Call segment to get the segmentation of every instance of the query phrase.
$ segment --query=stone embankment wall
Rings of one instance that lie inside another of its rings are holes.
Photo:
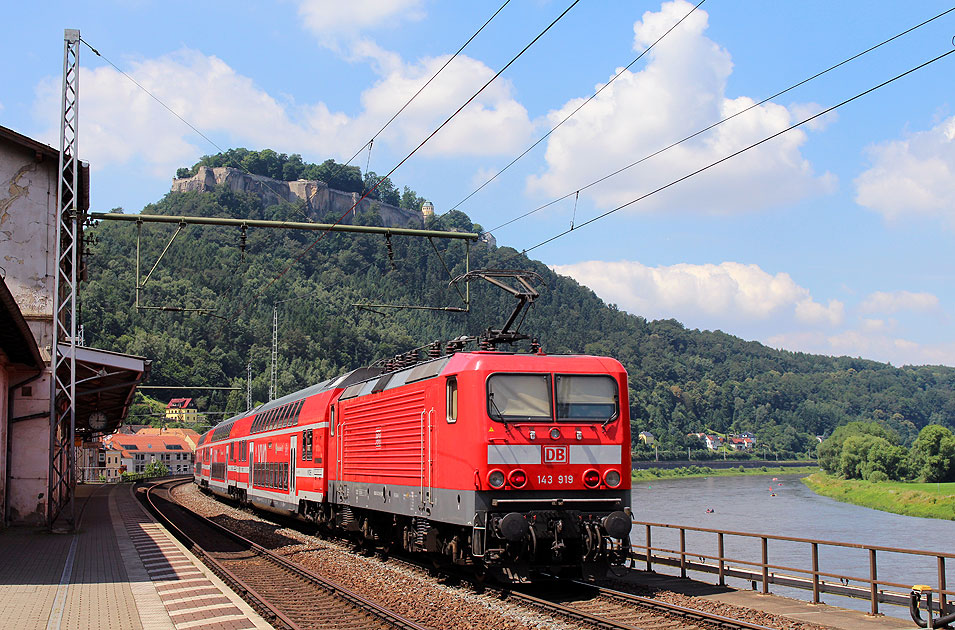
[[[329,214],[339,217],[357,203],[361,195],[332,189],[324,182],[316,180],[300,180],[288,182],[251,174],[229,167],[211,167],[200,166],[197,173],[192,177],[173,180],[171,190],[175,192],[208,192],[221,185],[234,192],[252,194],[260,198],[264,204],[274,204],[281,201],[295,203],[303,200],[310,219],[319,221]],[[371,199],[365,199],[356,208],[357,212],[377,211],[382,218],[383,225],[387,227],[422,227],[423,223],[421,212],[407,210]],[[350,223],[352,213],[342,222]]]

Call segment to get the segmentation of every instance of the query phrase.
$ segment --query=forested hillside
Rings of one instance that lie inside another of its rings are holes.
[[[461,297],[448,285],[448,271],[427,240],[393,236],[391,258],[383,236],[329,233],[298,259],[320,233],[252,228],[242,253],[239,229],[189,226],[177,238],[141,293],[141,305],[210,309],[214,315],[135,310],[136,226],[105,220],[89,232],[95,236],[88,283],[82,290],[82,316],[88,345],[152,358],[151,385],[235,385],[243,390],[230,396],[199,396],[200,411],[244,410],[247,363],[252,363],[253,399],[267,399],[273,307],[278,309],[279,335],[278,386],[280,395],[359,366],[438,339],[445,340],[499,326],[515,304],[512,297],[485,283],[472,283],[470,314],[353,307],[354,303],[373,302],[462,307]],[[517,267],[537,271],[547,282],[521,330],[539,336],[547,353],[598,353],[619,358],[628,369],[634,433],[649,430],[659,439],[661,451],[700,446],[687,432],[754,432],[761,443],[782,454],[815,451],[818,436],[852,420],[875,421],[897,432],[907,445],[928,422],[952,426],[955,415],[955,368],[927,366],[897,368],[871,361],[778,351],[719,332],[688,330],[675,320],[649,321],[604,304],[592,291],[532,260],[514,257],[514,249],[472,243],[470,268]],[[302,208],[289,204],[263,208],[256,198],[218,190],[212,193],[171,193],[143,213],[302,221]],[[151,268],[175,229],[171,226],[143,225],[142,256],[143,274]],[[436,242],[452,274],[465,272],[464,242]],[[435,219],[432,228],[480,231],[465,214],[455,211]],[[357,216],[357,223],[375,224],[376,215]],[[287,274],[271,283],[292,262]]]

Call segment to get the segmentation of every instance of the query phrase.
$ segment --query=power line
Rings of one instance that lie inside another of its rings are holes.
[[[492,233],[517,221],[577,194],[582,191],[601,183],[631,168],[702,134],[738,116],[764,104],[864,55],[954,11],[955,6],[860,52],[774,94],[677,141],[672,143],[625,166],[560,197],[531,210],[499,225],[486,232]],[[952,44],[955,45],[955,37]]]
[[[709,169],[763,144],[785,133],[814,120],[879,89],[918,70],[953,54],[955,50],[951,50],[891,78],[869,89],[794,124],[694,171],[614,208],[592,218],[580,224],[553,236],[506,259],[503,264],[505,265],[511,260],[558,239],[580,228],[595,222],[686,180]]]
[[[384,176],[380,178],[377,182],[336,221],[334,225],[339,223],[386,179],[390,176],[408,160],[475,99],[493,82],[572,9],[581,1],[575,0],[542,31],[535,37],[476,92],[435,129],[415,148]],[[283,277],[291,268],[297,262],[326,236],[330,232],[324,232],[304,249],[274,278],[264,287],[232,314],[233,319],[243,312],[248,305],[255,301],[276,282]]]
[[[371,146],[376,138],[411,104],[422,92],[475,38],[506,6],[511,0],[506,0],[477,31],[439,68],[417,91],[372,137],[369,141],[356,151],[354,155],[344,164],[347,165],[351,163],[365,147],[369,147],[369,161],[370,159]],[[366,163],[366,173],[369,167]]]
[[[585,106],[593,100],[604,90],[652,49],[663,39],[702,5],[707,0],[701,0],[695,6],[645,49],[625,67],[620,70],[606,83],[556,125],[500,170],[460,201],[452,206],[451,210],[457,209],[464,203],[506,171],[547,138]]]

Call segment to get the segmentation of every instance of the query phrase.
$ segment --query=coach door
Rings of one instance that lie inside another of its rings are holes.
[[[294,497],[296,493],[296,475],[297,453],[297,434],[292,434],[290,438],[290,459],[289,472],[290,476],[289,483],[289,491],[291,496]]]
[[[253,485],[253,472],[254,468],[253,464],[254,460],[254,443],[250,440],[248,443],[248,457],[247,461],[248,465],[247,484],[247,489],[251,489]]]

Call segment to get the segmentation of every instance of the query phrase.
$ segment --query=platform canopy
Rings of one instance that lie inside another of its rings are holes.
[[[86,347],[76,347],[76,432],[78,437],[90,437],[96,434],[108,434],[114,432],[127,416],[137,387],[148,375],[151,362],[145,358]],[[68,346],[61,346],[66,358],[71,355],[73,349]]]
[[[7,287],[2,278],[0,278],[0,347],[12,363],[24,365],[32,369],[42,369],[44,364],[33,336],[16,302]]]

